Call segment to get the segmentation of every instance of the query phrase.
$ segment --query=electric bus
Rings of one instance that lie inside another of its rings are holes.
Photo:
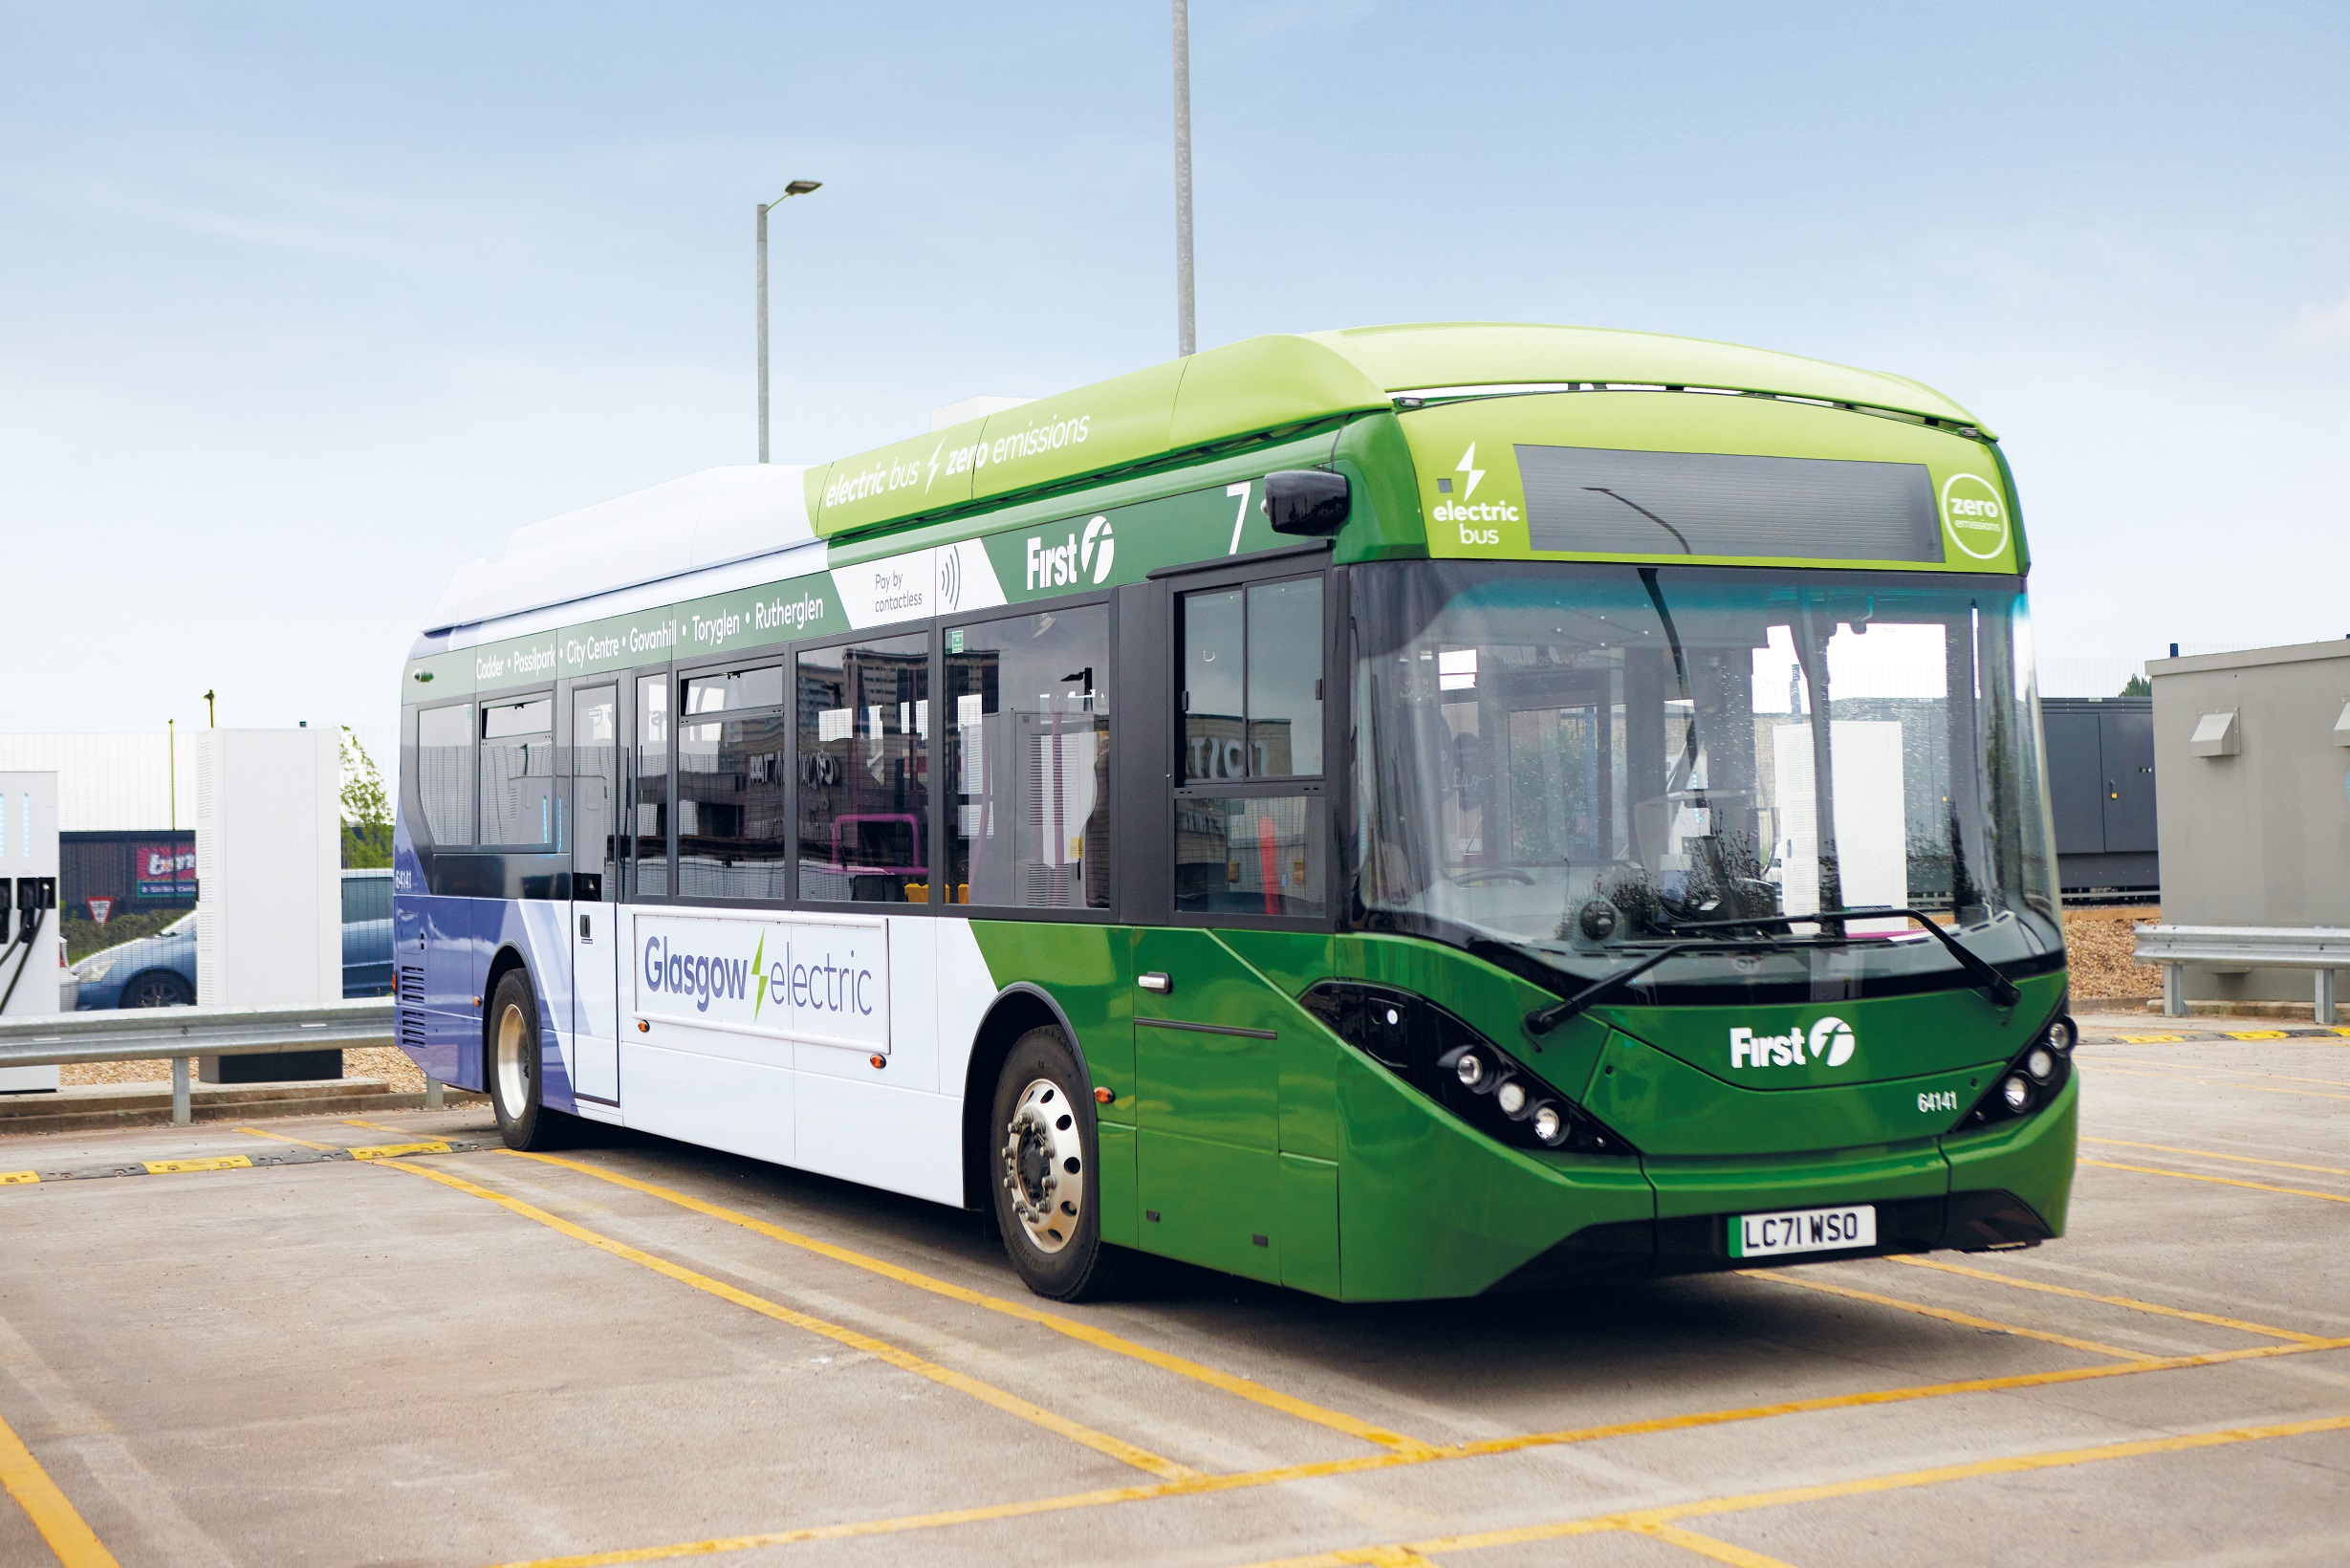
[[[1347,1300],[1437,1297],[1885,1253],[2024,1248],[2062,1233],[2075,1155],[2077,1091],[2015,486],[1991,431],[1916,381],[1709,341],[1582,328],[1478,324],[1387,327],[1248,339],[820,466],[722,468],[516,532],[501,556],[460,569],[405,665],[395,896],[399,1042],[429,1076],[489,1095],[509,1145],[538,1147],[575,1119],[610,1122],[993,1215],[1016,1273],[1047,1297],[1086,1298],[1144,1252]]]

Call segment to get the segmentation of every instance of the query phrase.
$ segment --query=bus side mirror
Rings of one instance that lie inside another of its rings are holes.
[[[1277,471],[1267,476],[1262,509],[1274,532],[1287,534],[1327,535],[1336,534],[1348,518],[1351,501],[1350,482],[1344,475],[1318,469]]]

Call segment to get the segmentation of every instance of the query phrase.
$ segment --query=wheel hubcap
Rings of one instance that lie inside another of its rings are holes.
[[[527,1105],[530,1062],[528,1023],[520,1007],[510,1003],[502,1012],[497,1024],[495,1054],[501,1105],[511,1117],[518,1117]]]
[[[1024,1088],[1007,1123],[1001,1156],[1003,1185],[1012,1211],[1033,1245],[1042,1253],[1057,1253],[1076,1237],[1086,1190],[1082,1153],[1075,1109],[1058,1084],[1040,1078]]]

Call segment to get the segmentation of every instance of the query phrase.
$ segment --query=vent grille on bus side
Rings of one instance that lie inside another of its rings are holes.
[[[424,974],[422,967],[402,965],[399,969],[394,999],[411,1006],[421,1006],[424,998]]]

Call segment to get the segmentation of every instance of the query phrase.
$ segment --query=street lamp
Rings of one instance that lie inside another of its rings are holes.
[[[1187,358],[1196,351],[1193,283],[1188,0],[1171,0],[1176,211],[1178,354]]]
[[[801,179],[791,181],[777,200],[756,205],[757,397],[758,462],[766,465],[770,460],[770,420],[768,215],[772,208],[792,198],[811,193],[820,188],[821,182]]]

